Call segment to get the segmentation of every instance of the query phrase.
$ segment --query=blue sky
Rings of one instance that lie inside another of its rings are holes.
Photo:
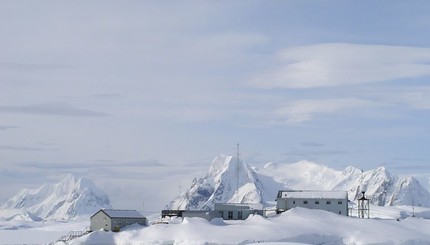
[[[234,154],[236,143],[240,141],[242,156],[251,165],[261,165],[270,161],[289,163],[305,159],[340,169],[350,165],[369,170],[381,165],[396,173],[430,175],[428,146],[430,138],[428,124],[430,113],[430,4],[426,1],[212,1],[68,1],[1,1],[0,6],[0,170],[1,181],[0,202],[24,187],[35,187],[46,181],[56,181],[64,172],[89,177],[110,194],[115,206],[129,208],[147,199],[149,209],[156,209],[175,196],[179,181],[186,187],[194,176],[199,177],[206,171],[212,159],[219,154]],[[136,200],[129,201],[129,195],[136,196]]]

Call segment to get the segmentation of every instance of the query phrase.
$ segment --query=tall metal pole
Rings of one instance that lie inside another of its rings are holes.
[[[236,189],[237,193],[237,201],[238,199],[237,203],[241,202],[240,201],[239,196],[239,173],[240,167],[239,163],[240,165],[239,159],[240,155],[239,150],[239,143],[237,143],[237,191]]]

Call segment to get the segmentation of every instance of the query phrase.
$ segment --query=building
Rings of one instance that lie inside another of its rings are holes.
[[[118,231],[124,227],[135,223],[146,226],[147,224],[147,220],[145,217],[135,210],[120,210],[106,209],[102,209],[91,216],[90,221],[90,230],[93,231],[102,229],[106,231]]]
[[[300,207],[312,209],[318,209],[332,212],[338,214],[348,216],[348,195],[346,191],[316,191],[294,190],[282,190],[278,192],[276,202],[277,200],[277,213],[280,213],[296,207]]]
[[[191,218],[196,217],[203,218],[209,221],[215,218],[221,218],[225,220],[244,220],[248,218],[252,214],[257,214],[263,216],[263,205],[258,203],[256,204],[228,203],[215,203],[214,210],[162,210],[161,216],[162,218],[169,217],[189,217]]]
[[[262,204],[258,203],[251,204],[233,203],[216,203],[214,209],[215,214],[217,214],[222,218],[225,220],[244,220],[248,218],[251,214],[255,214],[263,216],[263,208]]]

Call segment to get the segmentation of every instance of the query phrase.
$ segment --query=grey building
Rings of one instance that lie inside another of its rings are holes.
[[[251,214],[257,214],[263,216],[263,208],[262,204],[257,203],[253,204],[231,203],[216,203],[214,209],[215,214],[217,214],[222,218],[225,220],[244,220],[248,218]]]
[[[145,226],[147,225],[147,219],[141,214],[135,210],[122,210],[106,209],[102,209],[91,216],[90,221],[90,230],[93,231],[102,229],[108,231],[118,231],[122,228],[129,225],[136,223]]]
[[[318,191],[296,190],[283,190],[278,192],[277,199],[277,213],[280,213],[296,207],[300,207],[312,209],[317,209],[329,211],[338,214],[348,216],[348,195],[346,191]]]
[[[215,218],[221,218],[225,220],[244,220],[248,218],[252,214],[257,214],[263,216],[263,208],[262,204],[257,203],[253,204],[231,203],[215,203],[214,210],[209,210],[205,211],[201,210],[162,210],[161,218],[170,217],[189,217],[191,218],[196,217],[203,218],[209,221]]]

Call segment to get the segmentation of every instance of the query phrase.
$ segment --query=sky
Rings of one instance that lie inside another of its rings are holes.
[[[2,0],[0,7],[0,204],[23,188],[35,188],[46,182],[56,182],[66,173],[90,178],[109,195],[115,208],[143,208],[147,211],[157,211],[190,185],[193,177],[203,177],[213,158],[220,154],[234,155],[239,142],[242,159],[255,167],[269,162],[292,163],[301,160],[309,160],[341,170],[350,165],[366,170],[382,166],[395,173],[430,176],[429,129],[430,105],[430,5],[428,1],[268,1],[35,1]]]

